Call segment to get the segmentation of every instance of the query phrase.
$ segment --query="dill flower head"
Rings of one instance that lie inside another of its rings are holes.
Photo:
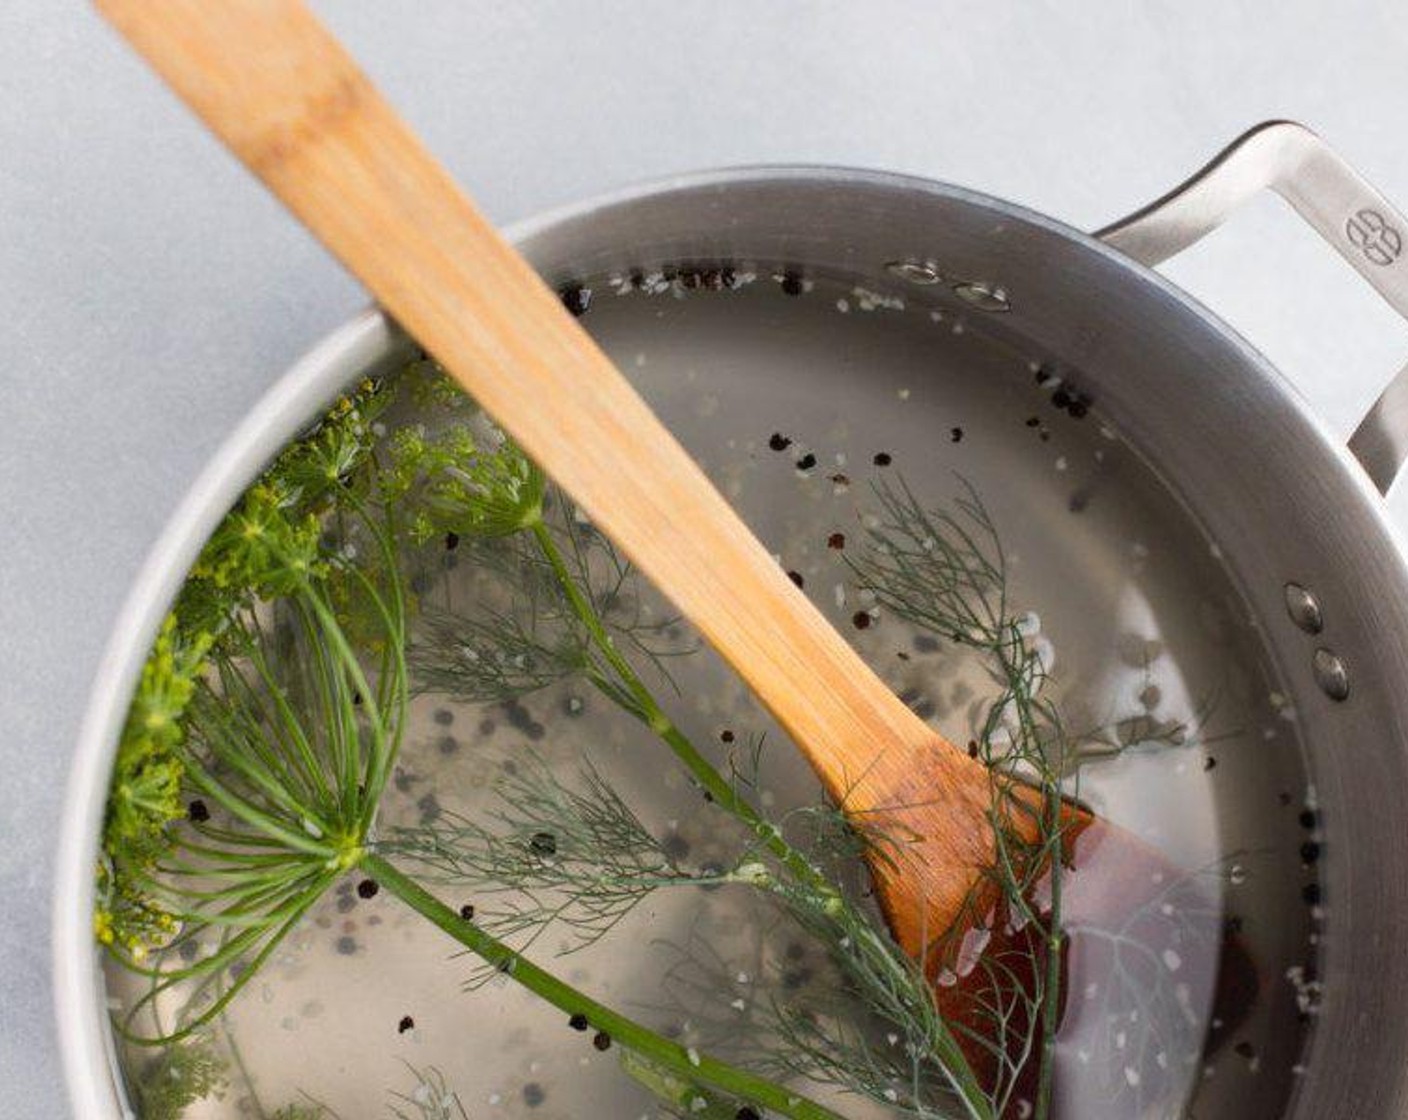
[[[391,402],[393,393],[389,386],[365,378],[353,392],[338,399],[319,423],[279,457],[266,475],[266,481],[281,488],[291,497],[300,513],[317,513],[338,503],[340,490],[358,493],[367,487],[361,467],[366,463],[381,435],[380,418]]]
[[[204,549],[191,574],[193,578],[210,580],[217,588],[241,590],[262,598],[292,593],[318,572],[320,525],[315,515],[296,510],[297,492],[275,477],[256,484],[222,523]]]
[[[409,501],[415,509],[409,530],[420,543],[446,533],[482,537],[505,537],[532,526],[542,518],[546,479],[542,472],[501,432],[484,423],[482,435],[466,424],[456,424],[432,435],[422,426],[403,428],[391,440],[391,462],[384,484],[387,497],[396,502]]]
[[[180,632],[174,615],[167,618],[144,667],[119,746],[105,819],[104,849],[111,858],[146,863],[165,847],[169,823],[185,815],[181,797],[183,766],[175,750],[183,736],[182,720],[204,669],[209,642],[205,637],[190,638]]]
[[[254,602],[300,593],[325,577],[330,563],[322,548],[322,522],[330,508],[368,488],[364,469],[377,438],[375,423],[390,399],[390,390],[367,380],[335,404],[318,426],[288,449],[230,511],[203,550],[149,654],[131,704],[119,744],[104,820],[103,857],[98,869],[95,933],[99,942],[138,960],[173,938],[182,924],[151,891],[151,876],[159,860],[172,849],[175,824],[186,816],[185,795],[191,792],[186,742],[191,708],[215,659],[227,643],[241,640],[238,616]]]

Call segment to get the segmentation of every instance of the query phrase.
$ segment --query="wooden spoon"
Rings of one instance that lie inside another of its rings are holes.
[[[879,866],[880,890],[898,938],[914,946],[922,929],[946,929],[991,854],[989,777],[985,768],[939,736],[890,691],[793,583],[532,267],[499,235],[394,112],[336,40],[299,0],[98,0],[97,6],[220,138],[368,288],[387,311],[502,425],[746,680],[805,754],[832,795],[857,814],[886,810],[916,841],[904,847],[903,867]]]
[[[927,935],[949,928],[993,855],[989,772],[926,725],[880,681],[791,581],[536,272],[499,236],[314,16],[298,0],[97,0],[97,6],[220,138],[366,286],[377,299],[581,506],[744,678],[800,747],[831,794],[847,811],[907,841],[886,860],[872,861],[878,893],[898,942],[915,953]],[[1162,861],[1140,842],[1080,814],[1078,824],[1105,849],[1119,848],[1122,868],[1111,893],[1128,901],[1127,883],[1161,875]]]

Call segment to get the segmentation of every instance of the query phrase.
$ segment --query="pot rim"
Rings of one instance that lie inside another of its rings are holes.
[[[90,692],[66,783],[51,916],[55,1013],[68,1098],[75,1115],[98,1118],[123,1116],[112,1033],[105,1019],[101,955],[92,935],[93,871],[112,760],[132,691],[158,627],[199,552],[225,512],[261,470],[346,385],[408,343],[399,330],[379,309],[371,306],[325,336],[275,380],[202,468],[152,545],[111,631]],[[507,237],[521,248],[559,228],[647,200],[687,192],[719,191],[746,185],[806,184],[904,192],[970,204],[1061,237],[1121,268],[1131,282],[1155,287],[1221,335],[1269,382],[1280,401],[1316,444],[1339,470],[1356,493],[1372,524],[1393,546],[1401,563],[1407,552],[1381,498],[1344,444],[1334,437],[1292,384],[1233,330],[1170,280],[1082,231],[1049,216],[990,195],[922,177],[891,172],[823,165],[786,164],[741,166],[654,178],[549,210],[508,226]],[[1326,1017],[1319,1033],[1333,1033],[1334,1023]],[[1400,582],[1408,587],[1408,568],[1400,563]]]

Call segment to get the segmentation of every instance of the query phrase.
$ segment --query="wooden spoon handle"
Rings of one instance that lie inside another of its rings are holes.
[[[294,0],[97,0],[98,7],[190,106],[564,489],[744,677],[804,751],[833,793],[854,807],[892,793],[912,747],[933,749],[938,737],[884,686],[792,583],[622,376],[517,252],[502,239],[377,92],[367,77],[304,5]]]

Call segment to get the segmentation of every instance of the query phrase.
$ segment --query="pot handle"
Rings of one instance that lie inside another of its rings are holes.
[[[1095,234],[1102,242],[1151,267],[1184,250],[1221,225],[1244,202],[1266,188],[1280,194],[1402,316],[1408,320],[1408,260],[1404,254],[1408,220],[1311,130],[1288,120],[1260,124],[1237,139],[1198,172],[1158,200]],[[1387,493],[1408,456],[1408,368],[1406,364],[1375,402],[1350,439],[1349,448],[1381,493]]]

